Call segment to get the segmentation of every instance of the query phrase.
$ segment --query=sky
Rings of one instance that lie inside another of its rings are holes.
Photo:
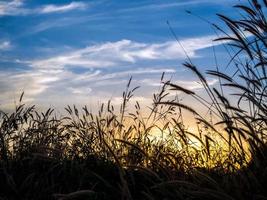
[[[36,104],[40,107],[47,107],[51,106],[59,109],[68,104],[87,105],[94,108],[111,99],[115,105],[120,103],[122,94],[130,77],[133,77],[132,86],[142,86],[136,91],[133,101],[137,100],[146,104],[150,103],[153,93],[159,89],[161,74],[165,72],[166,78],[189,89],[201,92],[202,88],[193,75],[181,65],[187,60],[186,54],[199,66],[200,70],[214,69],[216,61],[214,57],[215,52],[218,64],[224,66],[229,58],[219,43],[212,41],[218,37],[210,25],[201,18],[225,27],[216,14],[221,13],[227,16],[235,17],[236,13],[232,6],[236,4],[238,0],[111,0],[70,1],[64,0],[57,1],[11,0],[9,1],[0,1],[0,109],[11,109],[18,101],[20,94],[24,91],[24,102],[28,104]],[[167,20],[179,40],[181,45],[177,42],[168,25]],[[218,81],[209,77],[209,85],[215,85]],[[187,10],[200,17],[187,14]]]

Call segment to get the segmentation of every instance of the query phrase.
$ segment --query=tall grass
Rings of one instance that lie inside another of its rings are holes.
[[[128,106],[137,87],[132,88],[130,79],[123,94],[123,99],[120,109],[116,110],[110,101],[102,105],[97,114],[91,113],[85,105],[81,110],[70,106],[65,107],[66,116],[61,118],[57,117],[53,109],[49,109],[44,112],[38,112],[34,106],[29,107],[23,103],[23,93],[13,113],[0,112],[0,199],[266,199],[267,177],[266,116],[267,112],[266,99],[267,95],[266,58],[267,41],[265,12],[267,5],[266,1],[261,2],[254,0],[250,0],[246,4],[234,6],[243,13],[240,19],[232,19],[223,15],[218,15],[230,30],[224,31],[215,24],[215,29],[223,32],[226,35],[215,40],[224,42],[225,49],[230,55],[228,67],[233,67],[234,74],[226,74],[223,69],[217,66],[216,70],[208,70],[205,74],[216,77],[219,83],[215,88],[209,85],[205,75],[189,60],[183,65],[195,74],[205,90],[207,98],[165,79],[163,74],[161,80],[162,86],[158,92],[153,95],[153,103],[148,114],[143,115],[141,102],[134,102],[135,109],[128,111]],[[198,104],[207,108],[213,117],[212,122],[200,114],[194,106],[186,105],[177,98],[172,99],[169,93],[174,90],[183,93],[197,100]],[[191,113],[196,123],[197,132],[190,132],[183,116],[184,111]],[[156,138],[152,137],[156,130],[161,135]],[[236,91],[229,96],[227,91]],[[233,95],[237,100],[230,100]]]

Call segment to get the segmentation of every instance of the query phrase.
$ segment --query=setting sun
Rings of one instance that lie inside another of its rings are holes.
[[[0,195],[0,200],[79,200],[87,199],[98,200],[185,200],[256,200],[267,199],[267,104],[267,41],[267,0],[220,0],[216,1],[200,0],[168,0],[112,1],[98,0],[62,1],[0,0]]]

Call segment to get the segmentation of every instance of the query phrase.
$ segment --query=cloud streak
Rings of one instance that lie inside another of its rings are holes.
[[[7,1],[0,1],[0,16],[16,16],[23,15],[40,14],[59,13],[75,10],[80,10],[85,9],[89,6],[85,3],[81,2],[72,2],[68,4],[64,4],[58,5],[54,4],[50,4],[35,8],[27,8],[22,0],[14,0],[9,2]]]
[[[130,8],[121,9],[120,12],[133,12],[147,10],[158,10],[174,8],[182,7],[183,9],[186,5],[187,6],[197,5],[205,3],[208,4],[212,4],[227,5],[234,2],[237,2],[237,0],[222,0],[218,1],[202,0],[190,0],[182,2],[161,3],[157,2],[153,4],[144,5]]]
[[[9,50],[11,47],[11,45],[9,41],[3,41],[1,42],[0,40],[0,50]]]
[[[52,5],[54,4],[49,5],[45,5],[43,8],[39,9],[39,12],[42,13],[51,13],[60,12],[64,12],[72,10],[78,10],[85,9],[87,6],[88,5],[82,2],[71,2],[71,3],[63,5]]]
[[[21,0],[14,0],[12,1],[0,1],[0,16],[9,15],[20,15],[25,13],[26,11],[23,7],[22,9],[23,3]]]
[[[7,79],[1,78],[0,84],[3,85],[0,89],[0,95],[2,100],[0,104],[3,104],[13,97],[24,91],[28,101],[38,103],[43,102],[43,96],[45,96],[47,102],[51,101],[56,103],[59,96],[65,100],[63,101],[75,100],[81,104],[85,104],[89,96],[94,96],[94,100],[93,105],[100,100],[107,99],[113,96],[118,96],[117,92],[122,90],[130,76],[134,76],[134,83],[142,86],[145,91],[149,86],[150,90],[144,96],[146,99],[151,93],[151,87],[155,88],[159,86],[159,82],[156,78],[160,78],[162,71],[170,75],[176,72],[175,67],[169,67],[172,65],[164,63],[166,61],[172,61],[183,60],[185,56],[183,51],[179,46],[176,41],[170,41],[158,43],[143,43],[125,39],[117,41],[101,43],[74,50],[54,56],[36,60],[20,61],[24,64],[31,68],[27,71],[11,72],[1,75]],[[190,58],[198,57],[198,51],[202,49],[210,47],[212,43],[213,36],[208,36],[204,37],[183,39],[181,42]],[[191,88],[188,89],[201,89],[198,85],[190,83],[192,81],[185,81],[182,84]],[[139,66],[139,64],[148,62],[150,66]],[[76,72],[77,67],[81,68],[82,72],[78,73]],[[152,60],[157,62],[157,66],[153,66]]]
[[[174,83],[185,88],[189,90],[197,90],[202,89],[204,88],[202,84],[198,82],[194,81],[187,81],[183,80],[179,80]],[[216,79],[211,79],[207,81],[207,84],[210,86],[216,85],[215,84],[219,81]]]
[[[203,37],[197,38],[192,38],[181,40],[182,49],[176,41],[169,41],[161,43],[142,43],[124,39],[119,41],[113,42],[108,42],[101,44],[90,46],[60,55],[51,57],[50,58],[37,60],[31,62],[31,66],[34,68],[54,68],[59,69],[66,68],[71,66],[89,68],[104,68],[116,66],[126,64],[133,64],[139,61],[168,60],[173,60],[182,59],[186,58],[184,50],[185,50],[188,56],[192,58],[198,57],[197,51],[202,49],[207,48],[212,46],[212,40],[215,36],[207,36]]]

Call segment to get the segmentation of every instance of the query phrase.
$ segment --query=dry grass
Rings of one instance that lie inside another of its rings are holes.
[[[218,15],[226,24],[232,34],[228,34],[216,40],[230,41],[225,47],[227,52],[232,52],[228,67],[233,67],[235,72],[231,74],[223,73],[217,65],[217,70],[210,70],[206,73],[219,79],[219,84],[216,88],[209,85],[204,74],[189,60],[183,65],[193,72],[202,84],[208,98],[205,99],[194,92],[182,87],[162,78],[162,87],[153,97],[154,102],[148,115],[143,116],[141,102],[135,102],[135,109],[127,113],[127,107],[137,87],[132,89],[130,80],[123,95],[123,101],[119,111],[115,110],[111,102],[103,104],[98,114],[90,113],[86,106],[80,110],[75,107],[66,106],[67,115],[62,118],[57,118],[53,110],[49,109],[45,112],[37,112],[34,106],[28,107],[22,103],[23,93],[18,106],[13,113],[0,112],[0,199],[151,199],[267,199],[266,189],[267,185],[267,149],[266,145],[267,123],[267,91],[266,59],[267,41],[267,28],[265,13],[267,5],[266,1],[260,2],[253,0],[244,5],[235,6],[244,13],[240,19],[234,20],[222,15]],[[211,122],[198,113],[196,109],[180,102],[177,98],[171,99],[168,93],[172,90],[182,92],[198,101],[200,105],[206,107],[215,119]],[[198,133],[190,132],[185,125],[182,112],[191,112],[198,128]],[[234,90],[237,101],[230,101],[228,96],[223,92]],[[155,129],[163,135],[156,140],[153,139],[151,135]],[[215,30],[221,30],[218,26],[214,25]]]

